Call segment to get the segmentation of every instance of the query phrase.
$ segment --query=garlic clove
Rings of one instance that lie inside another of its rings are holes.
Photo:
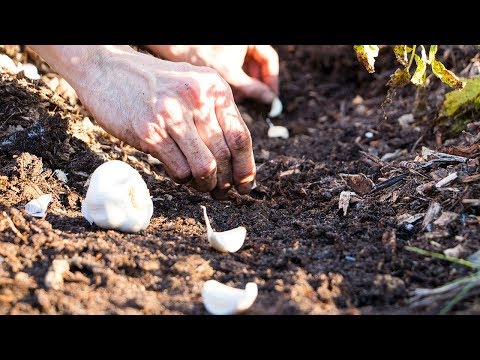
[[[272,103],[270,112],[269,112],[268,116],[271,118],[277,117],[278,116],[282,113],[283,107],[283,106],[279,98],[277,97],[276,96]]]
[[[255,282],[248,282],[244,290],[235,288],[222,284],[215,280],[209,280],[204,283],[202,290],[202,296],[204,305],[208,312],[213,315],[231,315],[240,313],[250,308],[256,299],[258,292],[258,288]]]
[[[287,128],[282,126],[270,126],[268,130],[268,137],[273,138],[279,138],[288,139],[289,137],[289,132]]]
[[[42,218],[46,216],[46,212],[50,202],[52,201],[52,195],[50,194],[45,194],[29,202],[25,205],[25,209],[29,215],[36,217],[40,217]]]
[[[105,229],[112,229],[132,233],[143,230],[148,227],[153,211],[153,202],[146,184],[138,171],[126,163],[118,160],[113,160],[100,165],[92,174],[85,199],[82,204],[82,213],[87,221]]]
[[[17,67],[14,62],[9,56],[3,54],[1,55],[0,56],[0,68],[3,68],[14,74],[18,73]]]
[[[206,210],[205,206],[201,205],[203,212],[207,229],[207,237],[209,242],[212,247],[221,252],[235,252],[239,250],[243,244],[245,240],[246,236],[246,228],[242,226],[227,231],[221,232],[214,232],[211,226]]]
[[[39,80],[40,78],[40,74],[39,76],[38,70],[35,65],[28,63],[24,64],[20,63],[17,66],[17,72],[19,72],[23,70],[24,75],[31,80]]]

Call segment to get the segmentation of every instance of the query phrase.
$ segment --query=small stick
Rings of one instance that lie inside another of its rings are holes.
[[[407,177],[408,173],[404,173],[404,174],[399,175],[380,183],[375,186],[370,192],[370,194],[389,187],[403,180],[404,180],[405,177]]]

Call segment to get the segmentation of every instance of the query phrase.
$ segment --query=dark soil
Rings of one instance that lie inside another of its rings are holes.
[[[435,79],[431,79],[424,108],[415,105],[416,90],[412,85],[399,90],[391,103],[386,105],[387,121],[381,107],[386,95],[385,84],[395,65],[393,57],[386,53],[374,75],[370,75],[358,64],[350,47],[339,49],[309,46],[280,46],[282,115],[272,122],[289,128],[291,136],[288,140],[267,138],[266,108],[252,103],[240,104],[240,110],[252,133],[258,172],[257,187],[250,195],[231,194],[229,200],[221,202],[167,179],[161,165],[150,165],[146,155],[120,142],[84,118],[88,113],[66,91],[51,91],[46,84],[57,76],[40,60],[34,59],[44,77],[38,82],[0,73],[0,314],[206,314],[201,297],[202,284],[211,278],[242,289],[248,281],[254,281],[259,286],[259,296],[247,314],[437,314],[446,301],[433,301],[423,306],[411,306],[409,299],[415,288],[434,288],[473,272],[469,268],[413,253],[404,249],[407,245],[438,252],[463,244],[465,257],[480,249],[479,206],[463,204],[462,199],[479,199],[480,182],[464,180],[479,171],[478,152],[463,164],[434,164],[431,168],[413,170],[412,165],[424,146],[444,152],[469,140],[465,136],[448,140],[433,125],[446,88]],[[81,216],[80,208],[87,189],[86,181],[96,167],[107,159],[122,159],[140,171],[150,190],[155,208],[150,227],[138,234],[125,234],[92,226]],[[237,253],[222,254],[209,247],[200,205],[206,205],[215,230],[226,230],[243,224],[247,229],[247,241]],[[431,224],[424,229],[421,218],[410,230],[398,223],[399,215],[425,213],[433,201],[439,202],[443,210],[457,213],[459,217],[447,225]],[[59,290],[47,289],[43,280],[53,259],[71,259],[70,270]],[[24,204],[44,193],[53,194],[53,200],[44,219],[31,217],[24,210]],[[461,48],[446,54],[446,64],[459,71],[466,67],[475,52],[470,48]],[[460,177],[445,188],[418,193],[418,186],[444,177],[455,170]],[[453,308],[456,313],[480,314],[480,297],[470,296]],[[358,192],[345,217],[338,206],[340,192],[348,190]],[[371,184],[363,176],[349,177],[360,173],[377,184],[402,174],[404,178],[392,186],[370,193]],[[402,127],[397,121],[400,116],[415,111],[415,122]],[[21,60],[26,55],[21,49],[1,48]],[[66,184],[59,181],[54,173],[58,168],[69,176]],[[379,160],[383,155],[402,150],[394,160]]]

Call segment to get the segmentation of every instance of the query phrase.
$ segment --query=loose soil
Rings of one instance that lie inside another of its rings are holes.
[[[258,298],[247,314],[435,314],[445,305],[445,301],[433,301],[414,307],[409,300],[415,288],[434,288],[471,273],[470,268],[406,251],[407,245],[438,252],[463,244],[465,257],[480,249],[479,204],[464,204],[463,199],[479,199],[479,182],[466,177],[479,173],[478,152],[463,164],[435,164],[427,170],[413,170],[411,165],[424,146],[443,152],[467,141],[466,135],[447,140],[441,127],[434,127],[435,118],[447,89],[435,79],[431,79],[423,107],[415,102],[416,90],[412,85],[398,90],[392,102],[385,105],[386,120],[381,106],[386,96],[385,84],[396,65],[386,49],[374,75],[369,74],[358,64],[350,47],[294,46],[277,46],[281,61],[281,95],[285,112],[272,122],[289,128],[291,137],[287,140],[267,138],[266,107],[249,102],[238,105],[251,131],[258,171],[257,186],[250,195],[231,194],[228,200],[220,202],[185,186],[177,185],[166,176],[161,164],[153,164],[147,156],[112,137],[99,128],[63,82],[46,64],[21,47],[0,47],[16,60],[35,62],[44,77],[35,83],[19,75],[0,74],[0,314],[206,314],[201,297],[202,284],[211,278],[238,288],[253,280],[259,287]],[[154,201],[154,212],[150,226],[140,234],[130,234],[103,230],[89,224],[81,215],[80,208],[88,186],[88,177],[98,165],[109,159],[122,159],[138,170],[147,183]],[[209,247],[200,205],[206,205],[214,228],[221,231],[242,225],[247,228],[247,238],[242,248],[234,254],[222,254]],[[444,211],[455,212],[459,216],[447,225],[433,224],[423,227],[421,218],[411,228],[397,222],[402,215],[424,213],[433,201],[438,202]],[[71,268],[58,290],[46,288],[44,279],[53,259],[69,259]],[[470,46],[448,49],[443,55],[447,66],[459,72],[467,66],[475,51]],[[53,199],[45,219],[29,216],[24,209],[24,204],[44,193],[52,193]],[[460,178],[441,189],[418,193],[418,186],[444,177],[455,170]],[[454,313],[480,313],[480,297],[470,296],[453,308]],[[341,191],[357,191],[346,215],[337,208]],[[402,174],[406,177],[392,186],[371,193],[368,178],[376,184]],[[414,111],[415,122],[401,126],[396,119]],[[54,173],[58,168],[67,174],[68,182],[63,184]],[[469,130],[479,132],[474,123]],[[385,154],[397,154],[380,160]]]

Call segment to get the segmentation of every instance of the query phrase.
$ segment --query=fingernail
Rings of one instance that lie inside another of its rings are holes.
[[[248,182],[250,183],[247,183],[236,186],[237,191],[239,194],[244,195],[250,193],[251,190],[253,185],[253,182]]]

